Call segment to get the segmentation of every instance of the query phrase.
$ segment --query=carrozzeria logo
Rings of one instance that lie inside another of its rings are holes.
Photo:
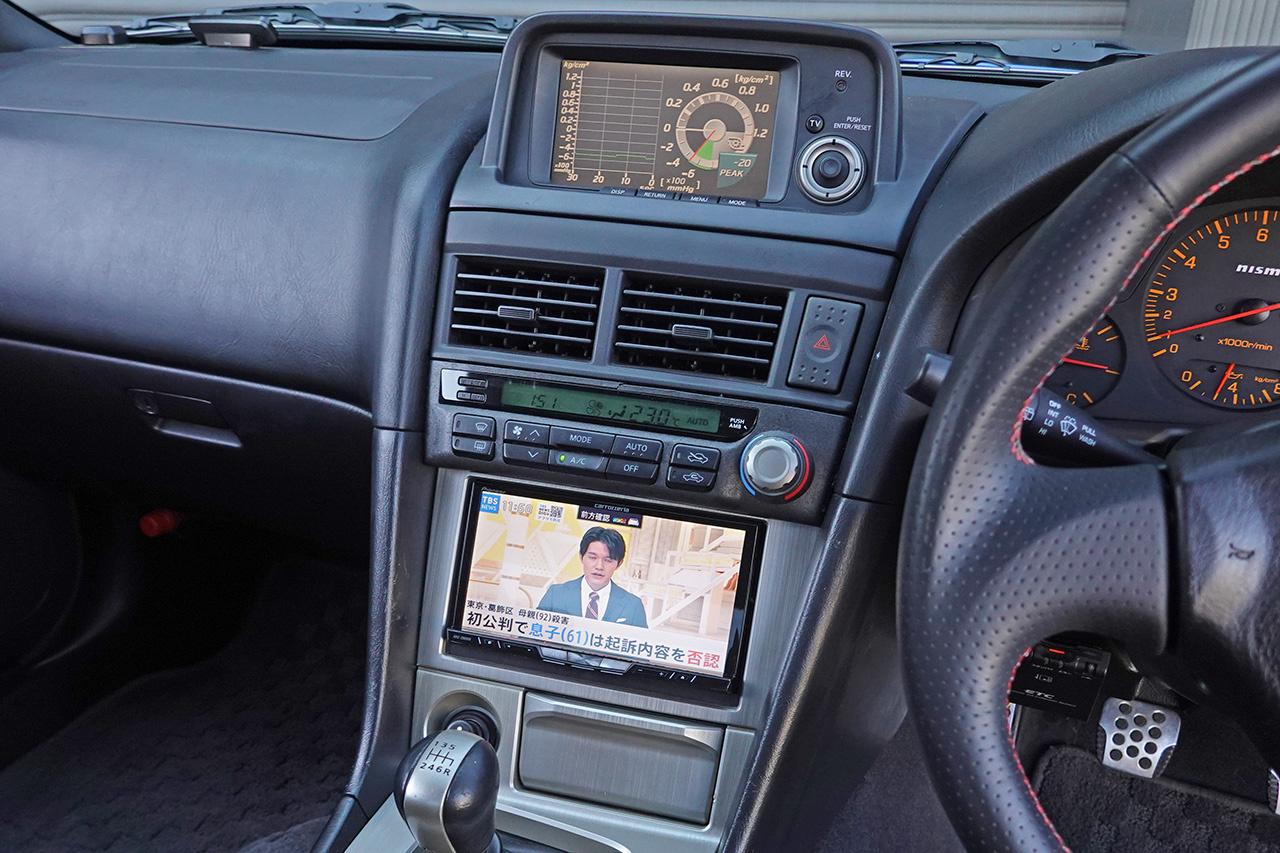
[[[1235,271],[1238,273],[1272,276],[1280,277],[1280,267],[1268,267],[1245,264],[1238,264]]]
[[[1218,345],[1254,350],[1269,351],[1274,349],[1272,345],[1265,343],[1255,342],[1241,339],[1231,338],[1218,339]]]

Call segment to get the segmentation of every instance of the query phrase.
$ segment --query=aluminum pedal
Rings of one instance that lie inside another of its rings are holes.
[[[1173,754],[1179,736],[1181,722],[1179,714],[1172,709],[1139,701],[1110,698],[1104,703],[1100,720],[1099,753],[1103,765],[1144,778],[1154,778],[1163,772]]]
[[[1270,769],[1268,779],[1268,802],[1269,806],[1274,813],[1280,814],[1280,776],[1275,769]]]

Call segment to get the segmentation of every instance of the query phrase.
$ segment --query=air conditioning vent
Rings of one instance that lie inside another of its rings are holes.
[[[502,349],[520,352],[590,360],[595,337],[604,272],[596,269],[564,267],[505,260],[459,259],[454,289],[449,342],[456,345]]]
[[[677,370],[765,382],[772,366],[787,297],[784,291],[713,282],[651,278],[630,278],[623,290],[615,349],[617,362],[635,366]]]

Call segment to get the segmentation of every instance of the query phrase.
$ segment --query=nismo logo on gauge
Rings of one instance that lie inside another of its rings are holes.
[[[1280,206],[1259,206],[1255,203],[1245,206],[1212,208],[1174,234],[1166,245],[1166,253],[1149,273],[1144,292],[1143,317],[1147,349],[1162,374],[1184,392],[1209,405],[1238,409],[1280,406],[1280,315]]]

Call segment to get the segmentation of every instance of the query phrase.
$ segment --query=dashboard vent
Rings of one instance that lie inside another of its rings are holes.
[[[615,350],[617,362],[635,366],[685,371],[765,382],[772,366],[787,297],[785,291],[713,282],[651,278],[630,278],[623,289]]]
[[[518,352],[590,360],[595,337],[604,272],[596,269],[563,267],[504,260],[459,259],[455,282],[449,341],[456,345],[503,349]]]

